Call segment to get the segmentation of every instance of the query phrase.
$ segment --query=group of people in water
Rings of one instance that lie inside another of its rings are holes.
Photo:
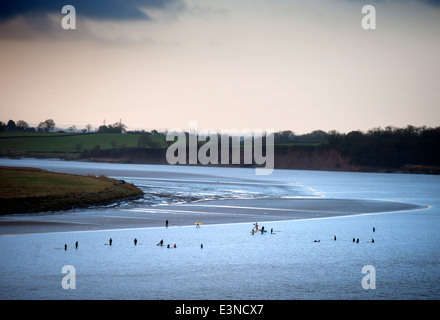
[[[353,238],[352,241],[354,243],[359,243],[359,238]],[[373,243],[374,243],[374,238],[372,238],[370,242]],[[334,237],[334,241],[335,241],[337,240],[336,235]],[[314,242],[320,242],[320,240],[314,240]]]
[[[78,241],[76,241],[75,244],[75,249],[78,249]],[[64,247],[65,250],[67,250],[67,244],[65,244]]]
[[[258,222],[254,223],[254,227],[251,232],[252,236],[253,235],[258,232],[262,233],[267,232],[264,226],[263,225],[261,229],[259,229]],[[354,239],[356,238],[353,237],[352,242],[355,243],[359,243],[359,238]],[[163,238],[158,244],[157,242],[157,246],[163,246],[164,244]],[[107,245],[112,246],[113,241],[111,237]],[[138,242],[137,238],[135,238],[134,241],[134,245],[136,246]],[[75,244],[75,249],[78,249],[78,241],[76,241]],[[197,222],[195,227],[199,228],[201,223]],[[272,227],[269,233],[273,234],[275,233]],[[373,238],[368,242],[375,243],[374,238]],[[175,243],[174,242],[173,248],[177,248],[177,244]],[[337,239],[336,235],[334,235],[333,240],[336,241]],[[168,242],[167,247],[167,248],[171,248],[170,242],[169,244]],[[64,250],[67,250],[67,244],[64,245]],[[168,220],[166,220],[166,228],[168,228]],[[320,242],[320,239],[316,240],[316,239],[312,242]],[[203,243],[202,242],[200,246],[203,250]],[[375,232],[375,226],[371,229]]]
[[[157,245],[158,246],[163,246],[164,244],[163,238]],[[112,238],[110,238],[108,244],[110,246],[112,246],[113,241]],[[137,238],[135,238],[134,241],[134,245],[136,246],[138,242]],[[76,241],[75,244],[75,249],[78,249],[78,241]],[[173,248],[177,248],[177,244],[175,243],[174,242]],[[171,246],[169,242],[167,245],[167,248],[171,248]],[[64,245],[64,250],[67,250],[67,244]],[[203,249],[203,243],[201,243],[200,247]]]
[[[359,238],[354,238],[353,236],[352,241],[354,243],[358,243],[360,242]],[[369,240],[368,242],[373,243],[375,242],[373,237],[370,242]],[[337,239],[336,235],[335,234],[333,240],[336,241]],[[320,242],[320,240],[315,240],[312,242]],[[373,226],[372,231],[375,232],[375,227],[374,228]]]
[[[264,226],[263,225],[261,229],[260,230],[257,222],[254,225],[254,227],[251,232],[252,235],[258,232],[262,232],[260,233],[265,234],[263,233],[268,231],[267,230],[266,231]],[[274,234],[274,231],[272,227],[270,233],[273,234]]]
[[[254,222],[254,227],[251,232],[252,235],[260,231],[262,235],[264,232],[266,232],[264,225],[260,230],[258,224],[257,221],[255,224]],[[352,241],[354,243],[359,243],[359,238],[353,238]],[[320,240],[320,239],[316,239],[312,241],[319,244]],[[375,243],[374,238],[373,238],[368,242]],[[334,235],[333,240],[336,241],[337,239],[336,235]],[[274,234],[274,231],[272,227],[271,230],[271,234]],[[372,229],[374,233],[375,231],[375,227],[373,227]]]

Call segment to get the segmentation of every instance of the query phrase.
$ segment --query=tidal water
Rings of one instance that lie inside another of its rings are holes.
[[[274,233],[250,235],[254,223],[203,225],[198,229],[194,225],[113,230],[83,231],[0,236],[0,299],[271,299],[440,299],[440,176],[423,175],[277,170],[270,176],[255,176],[253,169],[111,164],[28,159],[18,160],[0,159],[0,165],[31,166],[62,172],[85,174],[103,174],[134,183],[148,193],[143,199],[114,206],[114,209],[147,207],[152,204],[164,204],[212,199],[282,197],[311,197],[345,199],[370,199],[428,205],[428,209],[330,218],[269,222],[264,222],[265,230],[273,229]],[[63,278],[68,275],[61,270],[66,265],[73,266],[75,289],[64,289],[62,285]],[[364,277],[373,275],[361,272],[367,264],[375,269],[375,287],[366,290],[362,284]],[[165,246],[156,245],[163,238]],[[90,208],[91,213],[102,208]],[[359,238],[359,243],[353,243],[353,238]],[[75,215],[74,211],[61,213]],[[133,239],[139,240],[135,247]],[[114,243],[108,245],[110,237]],[[74,245],[78,240],[78,250]]]

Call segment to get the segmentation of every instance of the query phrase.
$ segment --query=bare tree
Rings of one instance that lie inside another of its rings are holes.
[[[26,131],[29,127],[28,123],[23,120],[18,120],[16,124],[16,128],[21,131]]]
[[[43,122],[40,122],[38,126],[38,131],[46,132],[50,132],[54,130],[55,126],[55,123],[53,119],[48,119]]]

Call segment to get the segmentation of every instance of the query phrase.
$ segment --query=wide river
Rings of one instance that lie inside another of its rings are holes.
[[[135,184],[146,193],[142,199],[107,206],[62,212],[0,216],[0,299],[290,299],[440,299],[440,176],[422,175],[281,170],[267,176],[256,176],[253,169],[236,168],[113,164],[27,159],[0,159],[0,165],[37,167],[58,172],[99,175],[103,174]],[[251,234],[255,222],[269,232]],[[203,223],[199,228],[193,224],[198,221]],[[155,245],[163,238],[164,246]]]

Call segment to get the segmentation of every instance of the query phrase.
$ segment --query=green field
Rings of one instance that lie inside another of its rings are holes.
[[[125,147],[138,147],[138,140],[141,134],[127,134],[97,133],[79,134],[57,133],[30,133],[26,134],[20,133],[2,133],[0,136],[0,154],[5,155],[17,153],[17,155],[27,155],[35,153],[40,153],[48,155],[58,153],[69,153],[73,155],[78,154],[87,149],[94,149],[97,145],[101,149],[107,149]],[[166,147],[167,145],[164,136],[151,136],[150,137],[153,142],[155,142],[157,147]]]
[[[146,161],[137,159],[135,155],[133,157],[133,147],[139,151],[143,150],[145,156],[145,149],[165,149],[173,142],[167,142],[165,135],[147,135],[138,133],[134,134],[106,133],[66,133],[62,132],[52,133],[45,133],[37,132],[31,133],[9,132],[2,132],[0,135],[0,156],[9,157],[61,158],[59,159],[72,160],[98,158],[113,158],[123,162],[138,161]],[[288,148],[296,146],[318,146],[322,143],[276,143],[275,147]],[[165,158],[156,158],[147,161],[165,162]],[[253,146],[244,146],[242,142],[239,148],[248,148]],[[205,141],[199,141],[198,146],[204,145]],[[139,137],[147,138],[143,144]],[[235,146],[231,144],[231,148],[235,148]],[[152,152],[153,156],[158,152]]]

